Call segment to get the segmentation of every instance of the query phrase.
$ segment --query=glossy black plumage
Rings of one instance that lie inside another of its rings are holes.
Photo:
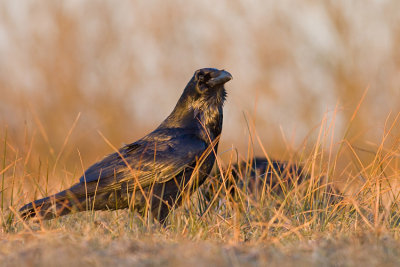
[[[38,216],[46,219],[67,214],[74,210],[81,211],[90,209],[101,210],[126,208],[130,206],[143,213],[148,208],[153,216],[163,223],[171,208],[180,204],[182,192],[191,193],[198,186],[202,184],[209,174],[214,164],[220,134],[222,129],[223,113],[223,105],[226,95],[224,84],[232,78],[227,71],[209,68],[197,70],[184,90],[173,111],[161,124],[158,128],[138,141],[120,148],[119,151],[107,156],[87,169],[77,184],[66,190],[52,196],[35,201],[22,207],[20,211],[23,218]]]
[[[243,189],[246,188],[249,192],[254,193],[261,190],[264,187],[269,187],[273,191],[278,193],[282,191],[283,188],[292,188],[296,184],[300,184],[304,178],[303,168],[301,166],[291,163],[285,161],[269,160],[265,158],[260,158],[256,157],[252,162],[243,162],[234,165],[232,173],[238,187]]]
[[[307,191],[310,181],[310,175],[304,170],[302,166],[291,162],[275,160],[273,159],[269,160],[263,157],[256,157],[248,161],[243,161],[233,164],[229,168],[229,170],[223,170],[225,180],[223,186],[218,169],[212,176],[216,178],[211,180],[202,186],[200,191],[206,202],[210,202],[214,199],[216,194],[221,186],[226,187],[226,192],[231,196],[246,195],[257,200],[267,191],[275,196],[280,195],[284,192],[289,192],[297,186],[303,192]],[[321,177],[316,181],[312,182],[314,187],[317,186],[324,199],[330,204],[337,203],[343,199],[343,195],[334,184],[328,183],[325,177]]]
[[[243,161],[233,164],[229,169],[229,173],[227,170],[223,170],[226,179],[225,182],[225,187],[231,195],[238,193],[235,191],[240,190],[251,196],[256,196],[264,190],[268,189],[277,194],[281,193],[283,188],[287,190],[301,183],[304,179],[305,175],[301,166],[291,163],[285,161],[269,160],[267,158],[257,157],[248,162]],[[212,200],[219,185],[212,182],[205,185],[201,188],[202,194],[206,199],[208,201]],[[218,173],[214,173],[214,177],[219,177]],[[216,183],[220,183],[219,178]]]
[[[312,181],[310,175],[304,170],[302,166],[288,161],[271,160],[261,157],[256,157],[250,162],[242,162],[239,164],[234,164],[232,168],[232,175],[235,181],[234,185],[231,180],[227,182],[231,195],[238,188],[252,196],[261,196],[264,191],[268,188],[273,194],[278,195],[283,193],[281,192],[288,192],[294,188],[305,184],[307,189],[308,188],[310,181],[314,187],[318,187],[321,194],[329,204],[333,204],[342,200],[342,195],[335,185],[327,182],[325,177],[319,177],[317,181]],[[302,190],[304,191],[304,186]]]

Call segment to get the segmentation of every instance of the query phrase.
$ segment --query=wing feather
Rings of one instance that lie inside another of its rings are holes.
[[[109,155],[100,161],[88,168],[80,180],[81,183],[89,183],[94,182],[99,183],[99,189],[104,187],[111,188],[119,185],[123,182],[129,181],[138,182],[140,186],[144,187],[154,182],[159,183],[166,182],[185,170],[185,168],[196,165],[196,160],[201,157],[204,152],[207,148],[207,144],[204,141],[193,134],[180,131],[176,129],[168,129],[168,132],[161,132],[153,133],[136,142],[122,147],[119,151]],[[157,137],[152,139],[152,134]]]

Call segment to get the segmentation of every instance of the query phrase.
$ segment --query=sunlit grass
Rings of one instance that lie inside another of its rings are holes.
[[[351,265],[400,265],[399,209],[400,145],[398,71],[400,62],[398,28],[400,17],[398,1],[371,1],[367,4],[336,1],[300,1],[295,4],[283,1],[192,2],[183,4],[178,1],[141,4],[137,1],[122,1],[118,6],[104,1],[76,3],[69,7],[69,2],[24,3],[27,8],[19,12],[11,0],[0,5],[1,46],[0,83],[0,260],[3,265],[77,265],[82,263],[96,265],[246,265],[298,266]],[[172,211],[165,226],[161,226],[146,216],[142,217],[130,209],[114,211],[87,211],[48,221],[22,221],[17,210],[28,202],[60,191],[74,184],[86,168],[125,142],[133,142],[152,129],[167,115],[195,68],[210,66],[225,68],[233,74],[234,80],[227,86],[228,97],[224,111],[224,127],[214,171],[204,185],[193,195],[184,197],[184,205]],[[270,160],[283,160],[303,167],[302,180],[293,175],[289,183],[272,170],[280,185],[274,188],[264,185],[255,194],[243,187],[249,177],[248,169],[256,156]],[[233,164],[241,161],[247,163],[239,178],[232,175]]]
[[[19,151],[4,135],[3,166],[0,171],[0,175],[4,176],[1,217],[2,240],[12,240],[18,237],[39,247],[41,246],[33,240],[41,239],[46,243],[65,235],[73,236],[73,240],[87,240],[92,244],[98,242],[99,246],[114,246],[112,242],[137,242],[147,240],[137,246],[158,248],[167,244],[182,244],[186,242],[193,242],[214,248],[214,244],[226,244],[230,246],[242,246],[246,251],[251,247],[256,247],[259,254],[262,249],[277,249],[276,253],[287,253],[286,249],[291,248],[294,254],[307,255],[299,248],[293,247],[295,243],[314,251],[324,251],[331,246],[336,249],[342,245],[364,242],[391,242],[394,250],[398,246],[400,214],[398,209],[399,191],[396,187],[399,173],[398,141],[386,144],[398,117],[386,125],[382,141],[377,147],[371,162],[363,162],[358,156],[357,148],[352,146],[346,136],[338,143],[333,143],[334,125],[327,118],[328,114],[323,117],[320,126],[316,128],[318,140],[311,148],[303,145],[292,153],[289,162],[303,166],[301,177],[295,176],[285,180],[276,171],[270,170],[280,186],[272,188],[265,185],[255,193],[243,186],[243,181],[249,178],[249,169],[241,171],[239,177],[233,175],[232,168],[238,158],[250,165],[254,156],[252,145],[259,145],[264,152],[261,156],[272,161],[262,143],[254,126],[248,126],[252,138],[246,155],[236,155],[236,150],[231,151],[230,161],[223,161],[219,157],[215,170],[203,186],[191,196],[183,196],[184,202],[182,206],[172,211],[164,227],[147,217],[142,217],[130,209],[114,211],[89,211],[74,214],[48,221],[22,221],[17,212],[20,206],[36,198],[54,193],[73,181],[49,188],[49,171],[53,166],[38,164],[38,171],[28,171],[29,162],[37,160]],[[350,156],[350,164],[339,165],[340,158]],[[316,241],[323,242],[324,246],[314,245],[310,246],[308,242]],[[61,173],[59,167],[55,167],[55,173]],[[72,245],[75,241],[65,243]],[[310,143],[309,139],[302,143]],[[255,262],[263,262],[260,258]]]

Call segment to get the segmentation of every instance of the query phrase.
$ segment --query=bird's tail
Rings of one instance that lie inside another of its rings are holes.
[[[70,213],[73,211],[82,211],[87,210],[88,206],[88,202],[93,195],[94,191],[91,190],[81,183],[78,183],[70,188],[48,197],[36,200],[23,206],[19,211],[22,218],[25,219],[36,217],[43,219],[50,219],[56,217],[65,215]]]

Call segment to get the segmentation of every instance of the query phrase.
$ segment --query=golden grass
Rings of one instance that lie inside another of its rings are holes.
[[[6,1],[0,5],[0,221],[0,263],[7,265],[175,265],[196,265],[345,266],[370,266],[399,265],[399,195],[400,159],[399,94],[400,42],[398,27],[400,23],[399,1],[371,1],[345,4],[339,1],[298,1],[294,4],[281,1],[238,1],[204,2],[156,1],[152,4],[122,0],[119,6],[103,1],[75,3],[64,2],[26,3],[25,8]],[[299,185],[286,187],[281,195],[267,188],[257,199],[242,191],[233,196],[227,191],[225,182],[233,179],[230,172],[210,178],[203,188],[212,188],[213,200],[206,199],[202,190],[187,199],[183,206],[173,212],[165,228],[139,217],[130,210],[80,213],[50,221],[22,223],[16,212],[23,203],[60,191],[73,184],[88,166],[113,150],[103,136],[114,146],[134,141],[156,126],[168,114],[194,69],[209,66],[227,68],[235,78],[229,86],[224,125],[216,168],[225,170],[238,159],[248,161],[255,155],[273,159],[283,159],[303,165],[308,179]],[[338,200],[332,201],[330,187],[340,188]]]
[[[225,170],[237,159],[233,151],[230,162],[225,162],[218,158],[217,167],[222,174],[210,178],[202,188],[211,188],[212,199],[207,199],[203,189],[185,200],[183,206],[173,211],[165,228],[128,210],[77,213],[50,221],[21,221],[16,212],[21,205],[33,199],[51,194],[71,183],[71,175],[67,173],[68,183],[49,187],[52,166],[39,164],[39,170],[30,171],[28,165],[34,160],[29,149],[23,154],[9,141],[7,131],[3,136],[3,161],[0,173],[2,180],[1,239],[4,245],[0,249],[1,261],[11,265],[28,264],[52,265],[60,261],[66,265],[85,264],[106,265],[110,264],[169,265],[261,265],[267,264],[276,265],[358,265],[363,263],[378,266],[384,264],[393,265],[400,262],[399,247],[400,214],[398,207],[399,191],[396,187],[396,179],[399,174],[398,142],[386,144],[397,121],[397,116],[386,128],[382,143],[378,145],[371,162],[362,162],[358,156],[357,149],[352,146],[345,135],[340,143],[330,142],[335,127],[328,122],[332,120],[323,119],[319,128],[317,141],[311,149],[304,147],[292,155],[292,161],[304,165],[306,179],[299,184],[281,184],[282,194],[268,188],[256,197],[238,188],[233,196],[226,187],[226,182],[233,179],[231,172]],[[269,158],[256,130],[250,125],[249,130],[253,138],[249,144],[258,144],[265,153],[264,157]],[[352,160],[343,168],[339,163],[339,159],[347,155]],[[250,160],[254,148],[250,145],[248,155],[242,158]],[[332,194],[331,187],[334,183],[341,190]],[[55,173],[64,172],[56,167]],[[348,128],[352,127],[350,120]]]

